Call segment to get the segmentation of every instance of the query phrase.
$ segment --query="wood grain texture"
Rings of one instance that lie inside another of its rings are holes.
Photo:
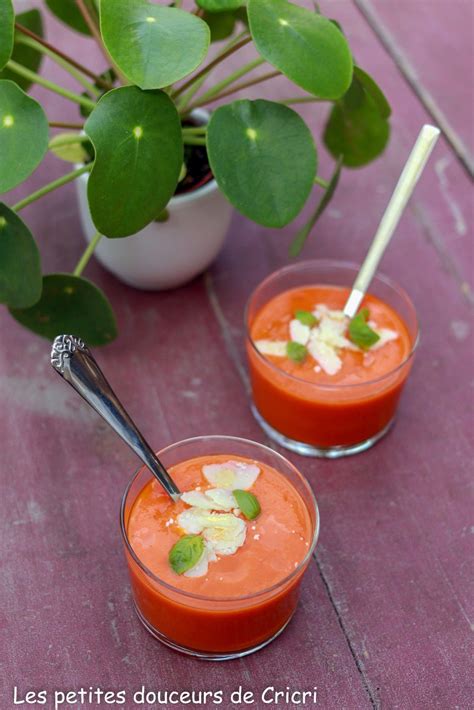
[[[232,689],[240,685],[258,691],[271,684],[305,689],[319,686],[319,707],[330,710],[469,708],[472,701],[469,654],[473,628],[472,559],[472,346],[469,261],[472,235],[469,182],[450,146],[440,144],[384,261],[382,269],[407,288],[418,309],[423,335],[417,360],[394,431],[370,452],[344,461],[326,462],[290,457],[310,479],[321,508],[322,536],[304,588],[301,607],[286,633],[274,644],[256,656],[226,664],[203,664],[168,651],[148,636],[134,617],[118,527],[118,507],[123,488],[136,464],[134,457],[49,367],[49,344],[27,332],[1,312],[0,385],[2,411],[0,627],[0,707],[11,707],[11,687],[45,689],[88,687],[172,689]],[[149,295],[122,286],[93,262],[86,273],[103,288],[116,307],[121,335],[115,344],[96,352],[97,358],[146,436],[157,449],[179,438],[206,433],[223,433],[265,440],[249,413],[243,347],[243,307],[252,288],[273,269],[285,263],[293,230],[267,231],[235,215],[224,252],[209,273],[181,290]],[[426,111],[352,3],[338,2],[331,11],[343,23],[362,66],[372,71],[386,90],[394,108],[392,143],[385,157],[363,171],[345,171],[337,195],[303,256],[361,259]],[[39,240],[46,271],[72,269],[83,248],[72,185],[24,211],[24,216]],[[48,35],[67,47],[81,47],[91,64],[102,65],[90,41],[73,37],[51,20]],[[77,113],[58,97],[34,90],[45,99],[50,119],[74,119]],[[65,165],[50,157],[29,183],[35,188],[65,172]],[[313,127],[322,122],[325,109],[306,107],[303,112]],[[266,97],[288,95],[283,81],[265,87]],[[177,345],[184,330],[194,347],[178,354]],[[61,75],[48,61],[43,70],[58,80]],[[321,172],[327,174],[331,163],[323,153]]]

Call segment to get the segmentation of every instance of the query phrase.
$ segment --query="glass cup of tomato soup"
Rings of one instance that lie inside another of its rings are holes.
[[[145,628],[156,638],[171,648],[203,659],[222,660],[240,657],[263,648],[283,631],[296,609],[301,581],[316,545],[319,529],[319,513],[311,488],[300,472],[281,455],[262,445],[242,439],[222,436],[210,436],[189,439],[172,445],[160,452],[159,457],[183,493],[177,504],[173,502],[146,468],[139,469],[125,490],[121,510],[121,528],[136,611]]]
[[[343,309],[358,270],[357,265],[327,260],[311,260],[288,266],[272,274],[258,286],[251,296],[246,309],[246,343],[253,397],[252,409],[255,417],[269,437],[284,447],[303,455],[334,458],[360,452],[369,448],[387,432],[393,422],[399,399],[412,365],[419,335],[416,311],[406,293],[385,276],[376,275],[356,317],[350,321],[343,315]]]

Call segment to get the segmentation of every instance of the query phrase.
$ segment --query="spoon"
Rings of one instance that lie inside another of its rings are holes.
[[[417,183],[440,134],[440,130],[433,126],[426,124],[421,131],[404,168],[364,261],[354,283],[350,294],[344,308],[344,314],[350,318],[354,317],[362,301],[402,215],[409,199]]]
[[[178,501],[181,494],[179,489],[165,468],[144,438],[120,402],[110,386],[85,343],[79,338],[72,335],[60,335],[55,338],[51,353],[51,365],[87,402],[114,430],[137,455],[148,468],[174,502]]]

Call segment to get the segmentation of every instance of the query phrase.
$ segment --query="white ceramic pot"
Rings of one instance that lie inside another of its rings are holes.
[[[174,288],[183,285],[204,271],[216,257],[223,245],[232,215],[232,207],[219,190],[216,181],[212,181],[195,191],[174,197],[168,205],[169,219],[165,222],[153,222],[137,234],[124,238],[110,239],[103,237],[95,250],[95,256],[106,269],[128,285],[147,290],[161,290]],[[96,232],[90,213],[87,200],[87,175],[81,175],[76,181],[76,185],[82,226],[86,239],[90,242]]]
[[[95,256],[106,269],[128,285],[145,290],[161,290],[175,288],[188,282],[204,271],[216,257],[223,245],[231,219],[233,208],[220,191],[214,179],[213,180],[197,190],[176,196],[168,204],[169,219],[165,222],[153,222],[137,234],[124,238],[109,239],[102,237],[95,251]],[[87,198],[87,173],[75,180],[82,226],[86,239],[90,242],[96,232],[89,210]],[[206,123],[210,115],[202,109],[192,113],[199,123]]]

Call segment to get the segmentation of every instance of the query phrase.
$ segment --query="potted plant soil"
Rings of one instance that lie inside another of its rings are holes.
[[[35,332],[51,339],[61,330],[73,332],[93,345],[106,344],[117,335],[113,311],[104,293],[81,275],[93,252],[109,270],[130,285],[148,289],[174,288],[206,269],[221,248],[233,208],[264,227],[281,228],[292,222],[308,202],[315,202],[310,219],[296,235],[290,251],[297,254],[334,193],[343,167],[355,168],[366,164],[382,153],[388,141],[390,107],[377,83],[354,62],[345,34],[336,21],[322,16],[316,4],[296,4],[283,0],[197,0],[195,5],[177,0],[170,7],[141,0],[46,0],[46,7],[73,30],[95,37],[111,65],[98,76],[77,57],[66,55],[43,38],[41,12],[37,8],[15,15],[12,0],[0,1],[0,195],[24,182],[42,161],[48,149],[73,165],[62,178],[46,185],[17,204],[0,203],[0,300],[17,320]],[[35,239],[19,214],[23,207],[76,179],[81,218],[88,245],[72,274],[43,274]],[[322,140],[335,161],[331,176],[318,176],[318,153],[313,134],[293,106],[302,102],[324,102],[330,106]],[[42,106],[26,92],[34,82],[78,105],[77,124],[50,123]],[[236,99],[234,93],[283,75],[289,80],[288,98],[281,101]],[[40,74],[40,61],[45,54],[65,69],[77,80],[77,92],[64,88]],[[243,48],[253,43],[256,58],[244,61],[218,81],[213,80],[214,69],[233,56],[233,67]],[[292,95],[291,86],[304,90],[297,96]],[[86,315],[93,311],[94,324]]]

